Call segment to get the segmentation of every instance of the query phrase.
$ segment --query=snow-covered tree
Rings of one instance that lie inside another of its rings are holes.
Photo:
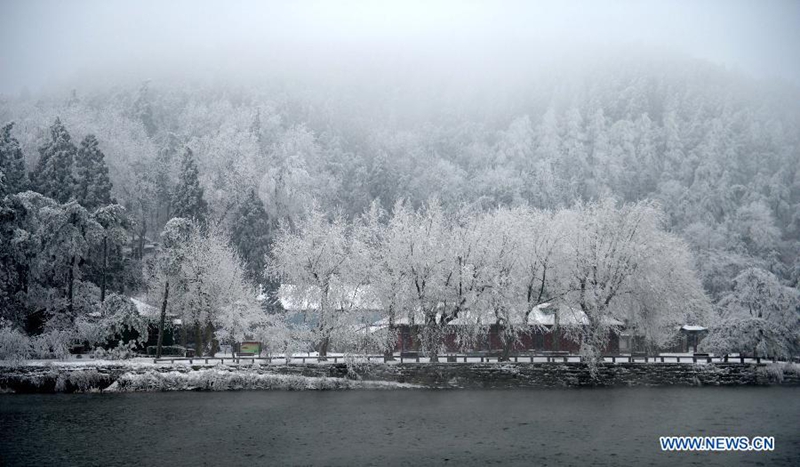
[[[181,168],[179,180],[174,194],[172,207],[174,217],[186,218],[196,220],[200,225],[204,225],[207,221],[208,211],[208,207],[204,197],[204,191],[200,184],[198,168],[192,151],[187,146],[183,155],[181,162]]]
[[[232,343],[254,335],[256,327],[264,317],[257,301],[257,291],[245,278],[245,272],[241,261],[224,236],[214,231],[205,232],[191,221],[181,218],[174,218],[167,223],[162,234],[164,248],[157,261],[151,279],[151,293],[161,301],[160,336],[163,335],[164,322],[168,310],[181,320],[184,332],[193,331],[197,355],[213,354],[218,350],[218,341],[223,340]]]
[[[57,208],[57,202],[34,192],[28,191],[4,197],[0,202],[0,270],[4,279],[0,283],[0,317],[20,328],[38,328],[40,323],[29,323],[29,313],[36,311],[29,293],[37,290],[42,250],[42,220],[39,212],[44,207]]]
[[[131,110],[133,117],[139,120],[145,129],[148,136],[153,137],[157,129],[149,93],[149,81],[144,81],[138,91],[136,99]]]
[[[562,303],[567,307],[579,310],[585,315],[586,325],[573,327],[572,335],[581,345],[581,352],[593,360],[599,356],[607,344],[610,332],[617,322],[627,322],[651,342],[657,345],[663,343],[689,315],[704,315],[709,305],[692,265],[691,257],[685,244],[664,230],[662,216],[655,204],[646,202],[616,206],[614,201],[607,200],[594,204],[581,204],[560,214],[567,236],[563,244],[563,256],[565,263],[564,278],[569,290]]]
[[[105,206],[111,203],[111,192],[112,186],[103,154],[99,148],[97,138],[93,135],[87,135],[81,142],[75,162],[75,176],[76,180],[75,193],[76,200],[87,209],[93,210],[101,206]]]
[[[333,334],[344,333],[351,329],[354,299],[349,295],[357,293],[359,284],[349,284],[345,277],[351,253],[351,238],[348,234],[348,224],[339,216],[330,221],[316,206],[312,206],[306,216],[298,222],[295,231],[291,231],[287,225],[282,225],[273,245],[269,274],[291,286],[288,291],[294,301],[305,304],[313,329],[314,344],[321,357],[326,357]]]
[[[123,355],[127,355],[135,347],[144,345],[147,341],[149,336],[148,328],[150,323],[147,317],[140,315],[133,302],[127,297],[111,293],[100,309],[100,317],[88,316],[80,318],[77,324],[77,335],[80,340],[86,342],[91,346],[99,346],[115,350],[124,350]]]
[[[796,289],[782,285],[774,274],[759,268],[749,268],[744,270],[734,278],[732,290],[717,303],[718,315],[708,337],[701,343],[703,347],[721,354],[737,352],[762,357],[771,357],[775,356],[784,358],[794,355],[800,348],[800,295]]]
[[[526,233],[534,234],[523,229],[530,228],[541,230],[539,225],[526,223],[527,207],[526,208],[500,209],[483,215],[476,219],[479,228],[485,232],[485,245],[489,248],[487,266],[485,273],[486,282],[482,293],[480,307],[486,309],[488,315],[482,325],[495,325],[503,347],[502,360],[507,359],[513,345],[522,334],[528,330],[527,321],[527,304],[520,299],[524,291],[520,288],[530,270],[526,269],[527,259],[537,254],[526,249]],[[532,283],[531,288],[537,286]],[[534,294],[531,299],[536,299]]]
[[[257,289],[246,280],[244,267],[240,258],[230,246],[227,238],[216,231],[204,233],[199,229],[195,228],[185,248],[185,257],[181,263],[180,276],[172,302],[171,308],[180,318],[185,328],[194,327],[196,349],[198,356],[203,353],[213,355],[218,349],[218,342],[223,341],[231,343],[237,342],[253,336],[254,328],[265,317],[257,301]]]
[[[40,211],[42,231],[40,235],[41,239],[42,253],[36,261],[40,276],[62,290],[60,299],[47,308],[55,327],[71,326],[76,317],[76,304],[75,286],[82,276],[82,267],[93,246],[99,243],[103,234],[103,228],[91,215],[88,211],[74,200],[62,205],[42,207]],[[63,301],[63,306],[58,304]]]
[[[194,227],[189,219],[179,218],[172,218],[165,226],[161,234],[162,248],[157,257],[150,273],[149,288],[150,295],[156,297],[160,305],[156,359],[161,356],[168,307],[170,303],[170,285],[172,284],[173,289],[177,287],[177,283],[181,280],[181,265],[186,257],[185,249],[191,237]]]
[[[398,303],[398,309],[406,311],[410,324],[421,325],[423,330],[422,338],[423,348],[432,360],[436,359],[442,345],[447,323],[458,317],[444,310],[447,295],[448,279],[455,280],[450,274],[456,266],[456,259],[449,253],[458,247],[449,243],[455,239],[452,235],[450,222],[437,201],[431,201],[419,211],[414,211],[400,201],[395,205],[388,227],[386,253],[400,256],[392,259],[399,269],[395,274],[401,274],[403,279],[400,287],[403,292],[398,297],[408,301],[404,303]],[[456,304],[451,301],[448,305]]]
[[[44,145],[39,148],[40,157],[33,174],[33,184],[37,191],[44,195],[62,203],[69,201],[74,195],[75,186],[73,174],[73,164],[77,149],[71,141],[71,137],[59,118],[56,118],[49,130],[50,138]]]
[[[0,128],[0,173],[2,173],[2,180],[3,188],[0,194],[15,194],[24,191],[28,188],[28,178],[26,169],[24,156],[19,141],[10,134],[15,123],[11,122]]]
[[[263,284],[265,280],[264,273],[266,265],[266,260],[269,253],[269,246],[272,236],[272,225],[263,203],[252,188],[237,210],[231,229],[231,241],[236,250],[245,263],[248,279],[255,284]]]
[[[107,285],[109,281],[109,255],[116,257],[120,256],[118,252],[121,247],[129,239],[130,220],[124,207],[117,204],[111,204],[111,205],[100,207],[93,213],[93,217],[103,228],[101,244],[101,257],[99,261],[100,279],[98,281],[101,289],[100,302],[105,300]],[[123,273],[117,268],[113,268],[117,274]]]
[[[153,176],[152,176],[154,188],[156,227],[166,223],[171,218],[173,195],[174,188],[177,184],[178,170],[178,157],[180,149],[180,141],[177,135],[170,133],[165,136],[166,140],[163,145],[158,151],[153,166]]]
[[[363,277],[369,278],[362,281],[367,283],[371,296],[380,304],[382,319],[385,323],[384,341],[378,343],[377,347],[383,350],[386,358],[392,358],[397,341],[396,325],[405,305],[408,304],[408,287],[404,280],[404,252],[397,251],[396,244],[391,241],[390,232],[385,223],[386,213],[375,200],[371,205],[354,224],[351,263],[354,269],[361,272]]]
[[[531,321],[531,315],[537,307],[546,303],[560,300],[566,292],[567,284],[558,281],[563,279],[559,269],[564,266],[564,260],[560,257],[563,226],[558,223],[560,219],[551,212],[526,208],[517,208],[505,213],[501,212],[490,214],[505,219],[501,225],[492,229],[502,235],[501,240],[495,240],[495,244],[504,245],[497,256],[500,275],[506,283],[496,289],[502,299],[495,307],[499,335],[504,346],[504,355],[508,354],[512,345],[521,337],[522,333],[531,331],[529,326],[537,324]],[[561,333],[557,325],[552,331],[556,336]]]

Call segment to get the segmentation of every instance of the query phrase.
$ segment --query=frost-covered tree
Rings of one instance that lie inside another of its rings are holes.
[[[231,241],[236,250],[245,263],[248,279],[255,284],[263,284],[265,279],[264,274],[272,233],[272,225],[263,203],[253,188],[252,188],[239,207],[231,227]]]
[[[80,340],[86,342],[91,346],[97,346],[117,351],[123,356],[128,356],[132,350],[145,344],[149,338],[149,317],[141,316],[133,302],[127,297],[112,293],[99,309],[99,317],[92,316],[80,317],[77,326],[77,335]]]
[[[183,218],[196,220],[200,225],[204,225],[207,221],[208,211],[208,206],[204,198],[204,191],[200,184],[198,168],[192,150],[186,147],[181,162],[181,169],[178,184],[175,189],[173,200],[173,216]]]
[[[75,162],[75,177],[76,181],[75,192],[76,200],[87,209],[93,210],[101,206],[105,206],[111,203],[111,191],[112,187],[103,153],[99,148],[97,138],[93,135],[87,135],[81,142]]]
[[[185,249],[191,237],[193,228],[191,221],[181,218],[174,218],[167,222],[161,235],[162,243],[162,248],[155,260],[150,276],[149,285],[149,291],[151,295],[157,297],[160,307],[156,359],[161,356],[168,307],[170,303],[170,283],[174,289],[177,282],[181,280],[181,264],[186,258]]]
[[[232,343],[244,339],[253,326],[264,316],[257,301],[257,289],[245,279],[245,271],[241,260],[228,243],[228,239],[216,232],[203,233],[195,228],[186,247],[186,256],[181,264],[181,272],[182,280],[178,281],[172,308],[178,315],[186,327],[194,326],[195,334],[195,344],[198,355],[204,353],[213,355],[218,350],[218,343],[221,339]]]
[[[287,292],[295,302],[305,304],[312,329],[314,344],[321,358],[326,356],[333,337],[338,334],[346,338],[352,324],[354,298],[360,284],[348,283],[348,262],[351,257],[351,238],[348,234],[348,224],[339,216],[330,221],[316,206],[312,206],[307,215],[297,223],[296,230],[292,231],[284,223],[272,246],[270,272],[275,278],[290,286]]]
[[[0,288],[0,300],[7,309],[0,318],[8,320],[30,333],[53,332],[72,334],[79,331],[76,326],[89,323],[94,319],[89,316],[100,310],[103,294],[101,276],[101,264],[95,264],[104,258],[99,253],[105,240],[119,248],[123,242],[122,233],[110,218],[120,216],[121,207],[112,204],[103,212],[91,214],[75,201],[60,204],[37,193],[29,191],[6,197],[0,204],[0,229],[2,237],[2,272],[5,279]]]
[[[57,206],[45,206],[40,211],[42,227],[41,238],[42,254],[37,260],[37,267],[53,285],[58,287],[63,291],[57,297],[62,298],[49,305],[48,310],[56,327],[73,323],[76,316],[76,282],[81,279],[83,266],[93,246],[98,244],[102,237],[103,228],[91,215],[88,211],[75,201]]]
[[[153,176],[152,176],[154,188],[156,227],[159,227],[167,222],[171,218],[173,195],[174,188],[177,184],[178,167],[180,146],[180,141],[178,136],[173,133],[166,134],[166,140],[156,156],[153,166]]]
[[[49,140],[39,148],[40,158],[32,175],[33,185],[38,192],[59,202],[64,203],[74,197],[75,185],[73,174],[73,164],[77,149],[71,141],[71,137],[59,118],[57,118],[49,130]]]
[[[565,124],[566,130],[562,140],[562,157],[557,161],[561,177],[568,181],[571,189],[580,199],[586,199],[588,193],[586,182],[589,178],[588,155],[586,148],[586,135],[584,129],[583,118],[579,110],[573,107],[567,112]]]
[[[526,224],[524,214],[527,209],[516,208],[514,209],[499,209],[481,216],[474,221],[478,223],[478,228],[484,231],[484,240],[489,256],[485,273],[486,281],[481,299],[480,307],[485,309],[489,314],[482,326],[495,324],[503,349],[502,360],[507,360],[512,347],[519,337],[528,330],[527,315],[527,306],[520,297],[525,296],[519,286],[526,287],[525,281],[529,272],[526,260],[538,254],[525,249],[525,228],[533,228],[540,232],[538,224]],[[531,295],[532,300],[536,300],[536,295]],[[537,285],[530,285],[541,291]],[[532,277],[531,282],[537,280]]]
[[[442,346],[441,336],[436,336],[436,332],[445,333],[443,325],[458,324],[449,328],[456,330],[455,342],[464,348],[475,342],[476,331],[491,324],[491,318],[486,316],[486,294],[495,284],[496,263],[502,260],[506,252],[497,250],[497,242],[502,240],[497,238],[498,231],[486,227],[479,216],[467,212],[445,217],[445,225],[449,225],[444,237],[446,248],[443,252],[446,260],[441,264],[443,275],[443,282],[440,286],[440,301],[437,307],[440,315],[435,326],[427,326],[422,338],[427,339],[427,334],[432,334],[435,340],[428,345],[431,358],[436,359],[435,351]]]
[[[3,188],[0,194],[15,194],[24,191],[28,188],[28,178],[26,169],[24,156],[19,141],[11,134],[14,124],[13,122],[7,124],[0,129],[0,173],[2,173],[2,180]]]
[[[502,223],[496,227],[486,226],[502,236],[494,243],[503,247],[497,251],[498,278],[503,278],[498,287],[492,289],[492,297],[499,295],[500,301],[493,305],[497,319],[498,332],[504,346],[503,350],[506,357],[510,351],[511,347],[524,332],[530,332],[530,325],[537,326],[531,320],[531,315],[537,307],[551,301],[558,301],[566,292],[566,285],[558,281],[561,277],[558,269],[563,266],[563,259],[559,257],[562,227],[552,212],[522,208],[517,208],[509,211],[489,214],[498,218]],[[555,319],[556,327],[551,330],[555,335],[561,335]]]
[[[149,82],[145,81],[141,86],[138,91],[136,99],[131,110],[134,118],[138,119],[149,137],[153,137],[156,132],[157,128],[154,117],[154,114],[149,94]]]
[[[277,219],[285,219],[291,224],[302,214],[305,206],[311,203],[317,193],[332,182],[327,174],[320,174],[319,179],[315,182],[313,175],[321,161],[320,148],[312,131],[302,125],[286,131],[275,145],[273,151],[274,162],[262,179],[260,187],[262,195],[267,202],[267,210],[270,216]],[[321,195],[315,198],[322,200]]]
[[[383,350],[386,358],[392,359],[397,340],[396,326],[403,310],[402,308],[408,301],[403,269],[404,253],[393,248],[397,244],[391,243],[390,232],[385,223],[386,213],[375,200],[354,224],[353,229],[352,260],[353,268],[362,272],[368,279],[364,280],[368,285],[372,297],[380,303],[382,318],[385,322],[385,339],[376,346]]]
[[[166,224],[163,235],[164,249],[154,274],[153,286],[164,293],[160,295],[162,303],[160,335],[163,335],[163,323],[168,309],[181,320],[185,332],[193,331],[197,355],[212,355],[217,352],[219,340],[232,342],[254,335],[254,327],[260,323],[264,316],[256,299],[257,293],[254,287],[245,280],[242,262],[223,235],[213,231],[205,232],[189,220],[175,217]]]
[[[721,354],[737,352],[762,357],[771,357],[775,356],[785,358],[796,354],[800,348],[800,295],[796,289],[782,285],[774,274],[759,268],[749,268],[744,270],[734,278],[732,290],[717,303],[718,315],[708,337],[701,343],[703,347]]]
[[[30,292],[35,292],[38,288],[40,259],[42,252],[42,235],[44,231],[39,213],[43,207],[57,208],[56,202],[37,193],[29,191],[7,196],[0,200],[0,269],[3,279],[0,283],[0,317],[20,328],[27,328],[33,331],[40,327],[41,319],[30,320],[30,313],[36,312]]]
[[[598,357],[606,346],[615,322],[626,322],[654,345],[663,344],[688,316],[704,316],[709,305],[691,263],[691,255],[683,242],[663,230],[663,218],[655,205],[645,202],[616,206],[614,201],[607,200],[594,204],[581,204],[560,214],[566,233],[562,254],[565,262],[564,279],[570,292],[564,296],[563,303],[567,308],[579,310],[585,315],[586,324],[572,328],[572,335],[581,345],[581,352],[592,360]]]
[[[437,201],[433,201],[417,212],[400,202],[395,205],[388,227],[386,250],[401,255],[397,265],[403,278],[401,285],[403,292],[400,296],[408,301],[399,304],[398,308],[405,311],[411,324],[421,325],[423,348],[432,360],[436,360],[443,344],[443,339],[447,324],[457,317],[457,309],[450,308],[445,312],[443,308],[448,305],[459,305],[452,302],[447,304],[449,282],[456,279],[451,275],[457,262],[449,252],[459,246],[452,245],[451,224]]]
[[[120,267],[112,268],[109,267],[109,255],[113,258],[121,259],[119,251],[128,239],[131,225],[130,220],[124,207],[117,204],[112,204],[97,209],[93,214],[93,218],[103,227],[101,246],[101,251],[99,263],[100,276],[99,283],[101,289],[100,302],[105,300],[107,285],[109,281],[109,276],[112,271],[117,275],[124,273]]]

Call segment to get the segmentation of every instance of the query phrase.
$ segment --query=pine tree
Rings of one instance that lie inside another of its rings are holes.
[[[50,140],[39,149],[40,157],[33,175],[35,188],[39,193],[63,203],[68,201],[73,195],[74,189],[73,164],[77,149],[71,141],[71,137],[61,122],[58,117],[50,128]]]
[[[254,189],[251,189],[246,199],[244,199],[238,210],[231,232],[231,242],[238,253],[245,263],[246,278],[254,283],[261,284],[264,280],[263,273],[266,266],[265,258],[269,251],[269,244],[271,236],[271,229],[270,220],[263,203],[256,193]]]
[[[153,181],[156,194],[156,219],[157,227],[165,224],[171,218],[173,189],[176,184],[175,179],[175,170],[180,148],[180,142],[177,136],[173,132],[166,135],[166,141],[164,145],[158,152],[153,169]]]
[[[28,186],[28,180],[25,165],[24,156],[18,140],[10,134],[14,124],[13,122],[4,126],[0,131],[0,170],[3,174],[3,182],[5,190],[5,194],[15,194],[27,190]]]
[[[103,228],[99,258],[93,258],[92,264],[98,276],[95,281],[101,288],[100,302],[105,300],[108,285],[121,282],[121,277],[124,273],[124,263],[114,260],[120,256],[121,247],[128,239],[128,233],[131,227],[130,220],[124,207],[118,204],[112,204],[98,208],[91,217]]]
[[[111,203],[111,192],[112,184],[109,178],[108,169],[104,160],[104,155],[98,147],[98,141],[94,135],[87,135],[83,140],[77,154],[76,164],[76,200],[89,211]]]
[[[178,217],[197,220],[202,226],[206,221],[208,210],[207,204],[203,197],[204,191],[199,182],[199,172],[192,151],[187,147],[182,158],[180,178],[175,191],[173,203],[174,212],[172,213],[173,217]]]
[[[138,92],[137,98],[134,103],[133,112],[134,116],[140,120],[148,136],[149,137],[153,137],[157,129],[148,95],[149,87],[149,83],[147,81],[143,83]]]

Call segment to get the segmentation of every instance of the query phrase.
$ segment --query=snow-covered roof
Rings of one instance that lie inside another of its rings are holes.
[[[330,306],[337,309],[342,308],[360,310],[377,310],[382,308],[380,302],[375,296],[369,286],[353,287],[352,286],[331,286],[330,295]],[[278,291],[278,299],[285,310],[290,311],[298,311],[318,309],[322,293],[319,287],[313,286],[304,287],[288,284],[282,284]],[[265,297],[262,293],[259,297],[262,301]]]
[[[137,312],[140,316],[153,317],[157,316],[159,314],[159,310],[157,308],[135,298],[129,298],[136,308]]]
[[[407,316],[403,316],[401,317],[395,317],[394,321],[394,325],[411,325],[410,318]],[[373,326],[380,327],[385,327],[389,325],[389,317],[385,317],[373,323]]]
[[[555,313],[556,309],[549,303],[545,303],[535,306],[528,317],[528,325],[554,326],[555,322]],[[496,317],[492,312],[488,310],[480,314],[473,313],[461,316],[449,322],[448,325],[493,325],[496,321]],[[582,324],[588,324],[588,320],[584,312],[580,310],[562,306],[557,309],[559,314],[559,324],[563,326],[572,326]],[[407,325],[411,323],[408,317],[405,313],[402,317],[397,317],[394,321],[395,325]],[[606,324],[613,326],[623,326],[625,322],[609,317],[605,319]],[[374,326],[383,327],[388,326],[389,321],[387,317],[373,323]],[[417,316],[415,322],[419,324],[424,322],[421,316]],[[523,318],[518,315],[518,321],[512,324],[520,325]]]
[[[707,329],[706,327],[695,325],[683,325],[680,330],[688,331],[692,331],[696,332],[701,331],[706,331]]]
[[[160,310],[157,308],[142,301],[135,298],[130,297],[131,302],[133,303],[136,308],[138,314],[149,319],[156,319],[160,317]],[[180,319],[174,318],[171,321],[173,325],[181,325],[182,323]]]
[[[564,326],[587,325],[589,322],[587,316],[582,310],[570,307],[561,306],[557,308],[559,316],[559,324]],[[534,308],[529,317],[529,324],[536,324],[546,326],[555,326],[555,312],[549,310],[551,304],[545,303]],[[612,317],[605,317],[603,320],[605,324],[612,326],[624,326],[624,322]]]

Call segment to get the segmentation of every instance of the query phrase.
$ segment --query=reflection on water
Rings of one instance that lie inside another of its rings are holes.
[[[286,465],[703,465],[797,465],[800,455],[800,390],[793,388],[638,388],[634,389],[397,391],[160,393],[76,395],[0,395],[0,465]],[[658,446],[659,435],[699,435],[776,436],[776,451],[768,453],[662,453]]]

